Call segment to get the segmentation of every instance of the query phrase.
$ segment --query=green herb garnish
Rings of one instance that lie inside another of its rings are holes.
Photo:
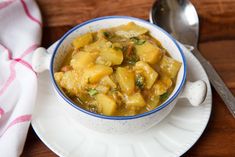
[[[126,57],[126,62],[132,65],[136,65],[134,64],[139,61],[139,58],[134,50],[133,50],[132,54]]]
[[[128,63],[134,65],[135,65],[135,63],[139,60],[137,58],[133,57],[132,57],[128,59],[127,62]]]
[[[90,89],[89,88],[88,93],[90,96],[94,96],[99,93],[98,92],[96,89],[95,89]]]
[[[142,90],[143,88],[144,90],[144,77],[141,75],[137,75],[136,78],[136,82],[135,83],[138,88]]]
[[[168,98],[169,94],[167,91],[166,93],[165,93],[161,95],[160,94],[160,98],[163,102],[164,101]]]
[[[142,39],[136,38],[138,37],[133,37],[132,36],[131,41],[135,43],[133,44],[140,45],[141,45],[145,43],[146,41]]]
[[[107,38],[109,39],[112,38],[113,35],[109,32],[103,32],[103,35]]]

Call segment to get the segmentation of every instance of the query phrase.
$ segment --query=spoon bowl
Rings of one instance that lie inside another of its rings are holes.
[[[158,25],[163,28],[174,37],[178,40],[185,44],[190,45],[195,47],[198,43],[199,31],[199,21],[198,16],[196,10],[192,4],[189,0],[157,0],[153,5],[152,9],[150,13],[150,22]]]

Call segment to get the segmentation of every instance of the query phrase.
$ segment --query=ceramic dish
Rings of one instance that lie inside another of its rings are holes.
[[[183,97],[188,99],[192,105],[197,106],[204,100],[206,93],[206,87],[205,82],[196,80],[198,82],[186,82],[186,61],[183,53],[181,49],[175,40],[166,32],[157,26],[143,20],[131,17],[121,16],[111,16],[107,17],[103,17],[91,20],[81,24],[75,27],[69,31],[61,38],[52,54],[52,56],[47,53],[45,49],[40,48],[34,53],[33,62],[33,67],[37,73],[44,70],[49,69],[51,77],[51,81],[58,96],[61,102],[63,102],[66,111],[74,118],[76,122],[80,123],[87,127],[97,131],[108,133],[127,133],[140,132],[145,130],[153,126],[158,123],[168,115],[175,105],[178,99]],[[56,83],[54,77],[54,72],[60,68],[63,61],[68,51],[71,47],[71,43],[76,37],[89,31],[96,31],[100,29],[108,28],[128,23],[129,22],[135,22],[136,24],[146,28],[149,30],[151,35],[159,40],[164,48],[168,51],[171,56],[182,63],[182,65],[178,73],[175,87],[173,91],[169,97],[166,101],[156,108],[150,111],[140,114],[132,116],[109,116],[101,115],[94,113],[88,111],[81,108],[71,101],[60,89]]]
[[[50,81],[50,77],[48,72],[45,72],[38,76],[39,83],[36,104],[31,123],[33,128],[42,141],[54,152],[59,156],[68,157],[72,157],[76,156],[83,157],[145,157],[154,157],[158,156],[163,157],[175,157],[180,156],[186,152],[199,138],[203,132],[208,122],[211,113],[212,101],[211,88],[206,73],[196,58],[186,49],[182,47],[184,53],[187,61],[187,73],[188,80],[194,81],[197,80],[202,80],[206,82],[207,86],[207,95],[205,101],[198,107],[192,107],[187,100],[179,100],[170,114],[161,122],[145,132],[139,134],[117,135],[103,134],[87,129],[75,121],[75,120],[66,110],[63,103],[58,100],[53,89],[54,88]],[[51,54],[55,48],[51,47],[48,50]]]

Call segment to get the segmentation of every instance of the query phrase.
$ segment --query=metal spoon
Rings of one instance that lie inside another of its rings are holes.
[[[150,14],[150,22],[158,25],[164,29],[187,47],[191,49],[193,53],[203,66],[207,73],[211,83],[214,87],[223,100],[234,117],[235,119],[235,98],[213,67],[200,53],[197,47],[198,43],[199,31],[199,22],[198,15],[195,8],[189,0],[156,0],[151,9]]]

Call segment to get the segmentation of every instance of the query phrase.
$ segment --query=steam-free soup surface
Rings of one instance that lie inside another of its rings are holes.
[[[72,43],[73,49],[65,60],[60,70],[54,74],[55,79],[57,83],[66,95],[74,101],[79,106],[89,111],[103,115],[114,116],[128,116],[138,114],[152,110],[157,107],[166,100],[174,89],[176,78],[181,65],[181,63],[170,57],[166,50],[161,46],[160,42],[155,39],[150,35],[149,30],[130,22],[130,23],[107,29],[103,29],[96,32],[89,32],[74,39]]]

